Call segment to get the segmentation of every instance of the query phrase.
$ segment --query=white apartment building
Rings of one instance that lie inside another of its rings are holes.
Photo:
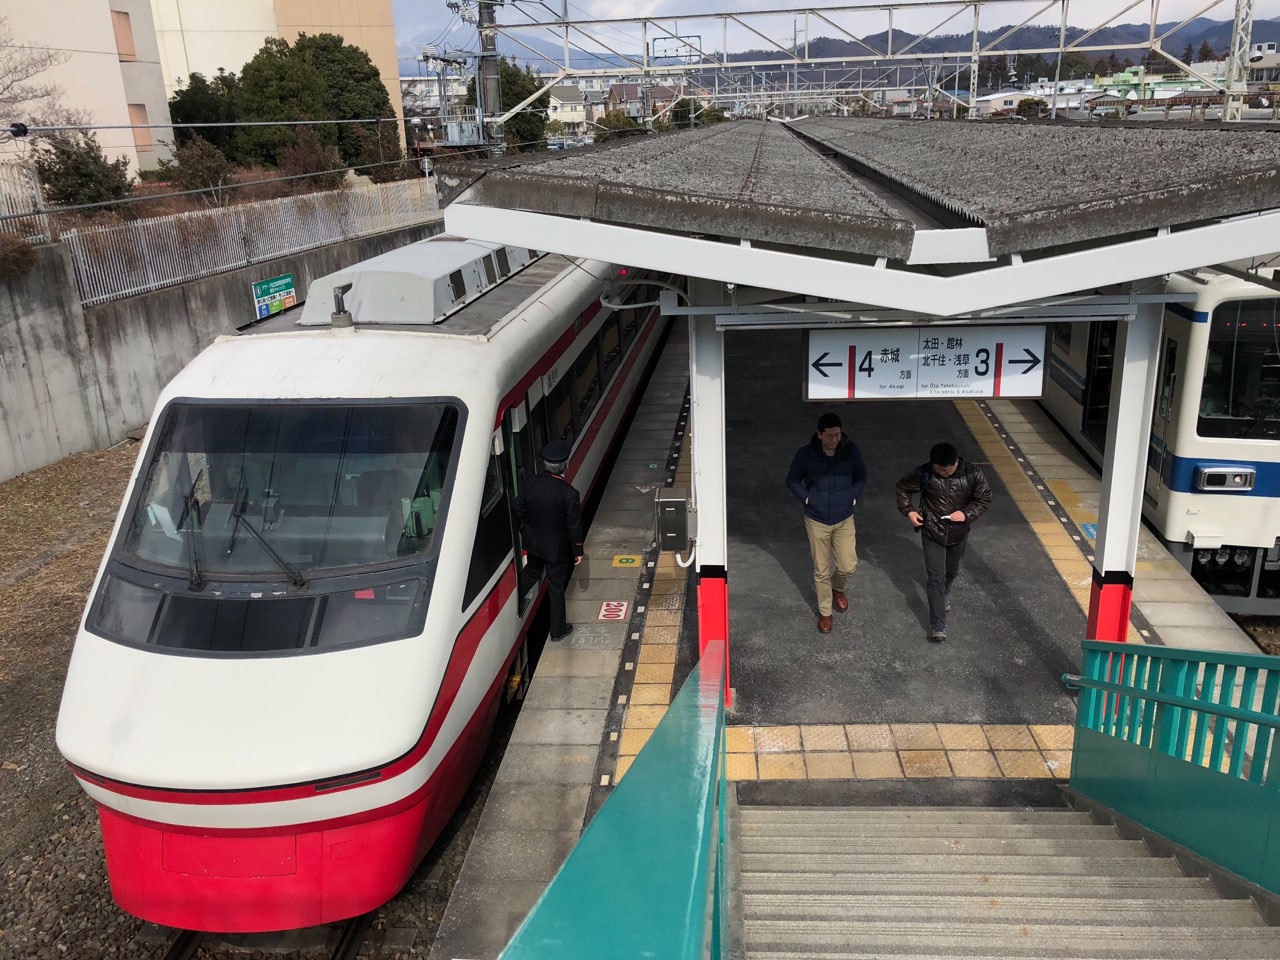
[[[555,119],[564,124],[566,134],[579,135],[585,131],[587,119],[587,101],[584,91],[575,86],[557,85],[549,88],[548,119]]]
[[[108,159],[128,158],[131,172],[156,168],[161,159],[171,158],[172,129],[151,129],[144,125],[170,123],[168,105],[150,0],[44,0],[40,2],[4,4],[3,12],[16,44],[64,51],[66,61],[31,79],[33,84],[56,84],[62,88],[64,106],[86,114],[93,125],[116,129],[99,129],[96,134]],[[30,151],[25,141],[0,144],[0,158]],[[31,122],[29,117],[0,118],[5,122]]]
[[[149,0],[154,16],[166,91],[170,96],[193,71],[211,78],[221,68],[235,73],[258,52],[267,37],[277,36],[292,43],[301,34],[332,33],[343,37],[345,42],[365,50],[378,70],[397,116],[403,117],[391,0],[332,0],[325,2],[302,0]]]

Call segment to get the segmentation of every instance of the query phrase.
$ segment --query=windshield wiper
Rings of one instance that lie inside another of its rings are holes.
[[[199,520],[199,506],[195,494],[197,488],[203,475],[203,468],[197,474],[183,500],[183,510],[178,521],[178,527],[184,530],[188,557],[189,575],[189,585],[192,590],[198,590],[205,584],[199,561],[199,550],[195,534],[195,522]]]
[[[227,552],[228,557],[234,549],[236,541],[236,531],[242,526],[249,533],[281,570],[287,574],[294,585],[301,588],[306,586],[306,580],[300,570],[284,559],[268,541],[245,517],[248,501],[248,488],[242,487],[237,490],[235,503],[231,512],[231,516],[235,523],[228,545]]]

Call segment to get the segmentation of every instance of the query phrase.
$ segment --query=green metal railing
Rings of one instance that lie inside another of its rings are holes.
[[[1080,691],[1070,785],[1083,794],[1269,891],[1280,892],[1280,677],[1280,659],[1263,655],[1222,655],[1204,651],[1089,641],[1083,643],[1082,677],[1063,677]]]
[[[572,852],[503,952],[500,960],[601,960],[605,958],[659,958],[671,960],[728,958],[726,844],[727,839],[724,749],[724,643],[711,644],[622,780],[587,828]]]

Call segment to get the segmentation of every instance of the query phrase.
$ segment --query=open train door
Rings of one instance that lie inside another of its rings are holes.
[[[504,454],[502,458],[505,484],[509,493],[509,508],[513,509],[515,500],[523,491],[527,478],[534,475],[536,467],[532,433],[530,429],[527,403],[523,400],[505,412],[500,430]],[[511,517],[518,581],[518,614],[523,617],[536,592],[537,581],[531,582],[525,571],[526,560],[523,549],[519,523],[512,512]]]
[[[1117,321],[1095,321],[1088,326],[1090,332],[1083,399],[1081,432],[1100,451],[1105,450],[1109,410],[1111,398],[1117,331]]]

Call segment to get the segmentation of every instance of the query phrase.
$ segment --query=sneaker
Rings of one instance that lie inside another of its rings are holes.
[[[930,643],[941,643],[947,641],[946,633],[943,631],[934,630],[927,636]]]
[[[948,595],[944,599],[944,612],[951,612],[951,602]]]
[[[566,625],[565,631],[561,634],[557,636],[551,636],[550,639],[553,642],[557,642],[562,640],[571,635],[574,629],[573,625]]]

